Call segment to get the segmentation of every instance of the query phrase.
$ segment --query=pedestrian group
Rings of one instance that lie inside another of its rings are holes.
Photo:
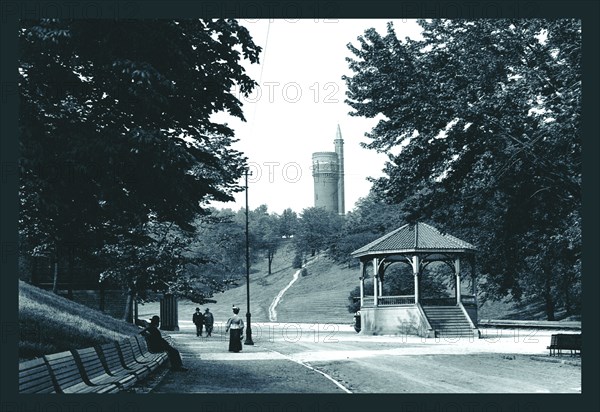
[[[155,353],[166,352],[171,366],[171,370],[176,371],[187,371],[188,369],[184,367],[179,351],[163,338],[158,327],[160,323],[160,317],[155,315],[150,319],[150,323],[139,334],[145,337],[149,351]],[[227,320],[224,331],[229,332],[229,352],[240,352],[242,349],[242,345],[244,322],[242,318],[238,316],[240,308],[234,305],[232,306],[233,315]],[[192,320],[196,327],[196,333],[197,337],[203,337],[203,330],[206,330],[206,337],[210,337],[213,331],[214,319],[213,315],[207,307],[203,314],[198,306],[192,317]]]

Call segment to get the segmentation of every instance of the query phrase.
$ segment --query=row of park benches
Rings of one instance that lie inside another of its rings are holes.
[[[550,346],[546,346],[550,351],[550,356],[553,356],[557,354],[561,355],[563,350],[570,350],[571,356],[578,353],[581,355],[582,345],[582,334],[581,333],[577,334],[555,334],[551,335],[551,339]]]
[[[145,339],[140,336],[133,336],[129,338],[92,347],[51,354],[33,360],[21,362],[19,366],[19,393],[115,393],[127,390],[154,371],[168,359],[166,353],[151,353],[148,349]]]

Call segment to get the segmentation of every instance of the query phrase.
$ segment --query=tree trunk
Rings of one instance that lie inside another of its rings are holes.
[[[545,277],[544,292],[543,294],[545,302],[545,308],[548,321],[555,321],[555,306],[554,301],[552,297],[551,282],[551,277],[549,269],[546,269],[544,272]]]
[[[268,274],[271,275],[272,273],[272,262],[274,258],[274,254],[272,252],[268,252]]]
[[[105,291],[104,282],[100,282],[99,291],[99,310],[102,312],[104,312],[105,308]]]
[[[72,248],[68,253],[68,293],[67,295],[68,299],[73,300],[74,298],[73,294],[74,272],[74,254]]]
[[[569,284],[566,284],[563,291],[563,295],[565,307],[565,315],[568,316],[572,315],[573,311],[572,307],[571,296],[569,289]]]
[[[39,274],[38,265],[39,264],[38,260],[40,260],[35,256],[31,256],[32,262],[32,271],[31,282],[36,285],[40,282],[39,278]]]
[[[125,309],[123,317],[123,320],[129,323],[133,323],[133,310],[134,292],[132,288],[129,288],[127,294]]]
[[[54,263],[54,267],[53,286],[53,293],[58,294],[58,257],[59,256],[55,255]]]

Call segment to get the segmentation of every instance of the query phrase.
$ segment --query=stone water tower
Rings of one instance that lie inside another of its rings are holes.
[[[344,165],[343,142],[340,128],[338,124],[336,136],[334,142],[335,148],[335,152],[316,152],[312,154],[312,166],[314,182],[314,206],[325,208],[341,215],[345,214],[344,185]]]

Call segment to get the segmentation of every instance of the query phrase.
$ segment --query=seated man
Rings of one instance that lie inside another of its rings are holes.
[[[163,352],[167,352],[168,357],[171,365],[171,370],[178,371],[187,371],[188,369],[183,367],[181,357],[179,351],[171,346],[162,336],[158,328],[160,320],[159,316],[154,315],[150,321],[150,325],[145,328],[139,333],[146,338],[148,346],[148,350],[153,353]]]

